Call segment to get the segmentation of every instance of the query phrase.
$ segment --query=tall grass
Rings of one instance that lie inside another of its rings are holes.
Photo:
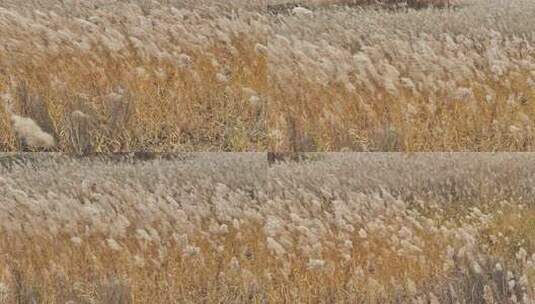
[[[366,1],[200,1],[165,1],[77,2],[33,1],[22,3],[1,2],[0,45],[4,51],[0,57],[2,104],[0,108],[0,151],[66,151],[80,153],[144,150],[159,151],[456,151],[525,151],[533,149],[533,39],[532,35],[533,3],[526,0],[406,1],[380,1],[376,4],[364,5]],[[28,145],[12,124],[13,115],[30,119],[54,140],[54,146],[40,144]]]
[[[310,4],[308,14],[277,14],[273,16],[269,34],[268,65],[270,106],[267,115],[271,151],[312,150],[295,144],[294,135],[311,143],[314,151],[533,151],[533,124],[534,62],[532,24],[527,21],[533,19],[533,2],[521,0],[509,1],[494,0],[490,1],[469,0],[449,8],[387,10],[344,5],[319,7]]]
[[[164,151],[253,151],[266,149],[266,136],[263,115],[265,109],[263,92],[266,86],[266,57],[255,49],[266,45],[266,18],[258,14],[260,1],[227,1],[223,3],[207,0],[200,3],[180,1],[146,1],[136,0],[115,2],[103,1],[28,1],[14,3],[0,0],[0,48],[3,52],[0,56],[0,92],[4,95],[0,104],[0,151],[43,151],[41,146],[21,148],[19,136],[10,121],[12,114],[31,119],[57,141],[52,151],[66,151],[117,152],[139,150]]]
[[[195,154],[158,156],[144,161],[124,155],[115,159],[108,155],[76,159],[54,154],[3,155],[0,159],[0,269],[0,295],[6,302],[81,303],[364,303],[532,303],[535,299],[535,244],[532,154],[309,154],[303,162],[278,162],[268,167],[265,153],[249,154]]]

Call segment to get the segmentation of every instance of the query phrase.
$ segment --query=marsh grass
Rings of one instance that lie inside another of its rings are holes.
[[[24,157],[19,154],[4,155],[0,163],[12,162],[9,166],[0,166],[0,249],[0,295],[5,295],[7,302],[73,303],[280,303],[295,302],[318,303],[390,303],[401,302],[430,303],[514,303],[530,303],[534,298],[535,263],[533,237],[533,154],[481,153],[408,154],[390,153],[311,153],[306,160],[277,162],[268,167],[265,153],[148,155],[104,155],[92,157],[29,153]]]
[[[31,119],[47,133],[54,137],[56,144],[50,151],[75,152],[120,152],[151,150],[156,152],[185,151],[258,151],[266,148],[266,131],[263,122],[263,91],[266,87],[266,57],[254,51],[257,45],[267,45],[263,27],[266,22],[258,13],[258,5],[242,3],[239,15],[235,19],[231,13],[240,3],[233,1],[218,4],[208,1],[192,4],[161,1],[148,5],[142,0],[102,5],[88,3],[54,6],[52,1],[14,5],[6,0],[0,32],[3,41],[2,48],[6,50],[0,58],[0,67],[3,72],[0,78],[0,90],[4,96],[0,108],[0,151],[43,151],[21,145],[10,123],[11,114]],[[255,103],[250,103],[251,96],[243,93],[244,87],[253,92]],[[220,83],[215,75],[225,75],[226,81]]]

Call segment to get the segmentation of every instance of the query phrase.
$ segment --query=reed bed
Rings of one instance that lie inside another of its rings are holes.
[[[105,155],[90,159],[55,155],[7,155],[0,159],[0,249],[0,294],[5,303],[429,303],[532,303],[535,299],[535,207],[533,203],[533,154],[482,154],[474,153],[414,154],[379,153],[373,154],[308,154],[306,160],[268,164],[264,153],[208,154],[179,155],[140,160],[127,155],[118,160]]]

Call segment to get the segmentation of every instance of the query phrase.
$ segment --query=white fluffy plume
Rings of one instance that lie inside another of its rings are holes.
[[[14,129],[19,138],[25,141],[27,145],[31,147],[42,148],[49,148],[54,146],[54,138],[49,134],[43,131],[33,120],[29,118],[23,117],[13,114],[11,118]]]
[[[313,16],[313,12],[307,8],[301,7],[298,6],[298,7],[293,8],[292,12],[294,15],[301,16],[311,17]]]

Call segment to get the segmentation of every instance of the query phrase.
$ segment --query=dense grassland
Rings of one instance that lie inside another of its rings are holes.
[[[1,0],[0,5],[0,101],[0,151],[28,151],[111,152],[140,150],[163,151],[254,151],[266,149],[265,102],[262,93],[266,87],[266,18],[257,12],[262,11],[261,1],[164,1],[131,0],[127,1],[17,1]]]
[[[190,154],[161,157],[151,160],[113,159],[109,156],[75,159],[60,155],[7,155],[0,157],[0,297],[6,303],[532,303],[535,299],[535,206],[533,154],[311,154],[305,162],[268,164],[263,153],[244,154]]]
[[[309,0],[293,1],[265,0],[68,0],[0,0],[0,304],[63,303],[67,304],[198,303],[292,303],[535,304],[535,153],[414,153],[410,151],[533,151],[535,135],[535,2],[526,0],[383,0]],[[223,151],[251,151],[244,153],[207,153]]]
[[[353,151],[518,151],[533,150],[534,90],[535,86],[533,36],[534,1],[471,0],[457,1],[456,5],[441,9],[378,9],[344,5],[316,5],[311,0],[308,9],[272,16],[268,38],[268,58],[269,110],[267,116],[271,150],[332,151],[348,150]]]
[[[301,1],[141,1],[2,1],[0,5],[0,94],[0,151],[116,152],[137,150],[168,151],[518,151],[533,151],[534,89],[535,85],[533,39],[534,3],[526,0],[398,1],[305,0]]]

